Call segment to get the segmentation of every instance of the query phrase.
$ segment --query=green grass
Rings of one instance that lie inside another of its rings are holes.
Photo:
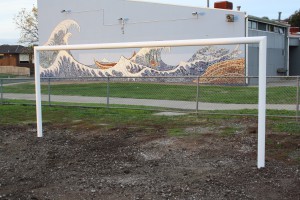
[[[238,128],[234,127],[227,127],[223,128],[223,129],[220,134],[220,135],[224,137],[233,136],[236,132],[236,131],[240,130]]]
[[[227,115],[225,118],[217,117],[212,115],[203,119],[203,116],[199,116],[192,114],[180,116],[166,116],[152,115],[158,111],[146,110],[113,109],[99,108],[84,108],[62,107],[43,107],[43,123],[49,123],[58,127],[62,126],[63,127],[83,129],[106,129],[131,128],[140,129],[141,131],[154,130],[161,130],[171,136],[178,137],[192,135],[194,134],[187,134],[184,130],[188,127],[197,127],[201,124],[204,126],[216,126],[216,121],[221,122],[225,119],[229,119]],[[32,124],[36,123],[36,115],[35,106],[11,105],[0,105],[0,110],[1,116],[0,121],[0,125],[9,125]]]
[[[0,74],[0,78],[13,78],[18,77],[16,75],[6,74]]]
[[[179,137],[193,135],[186,132],[185,129],[188,127],[197,127],[201,124],[204,126],[217,126],[218,122],[222,122],[225,118],[228,119],[228,116],[224,117],[216,116],[212,115],[203,119],[203,116],[199,116],[192,114],[180,116],[164,116],[152,115],[158,111],[146,110],[112,109],[98,108],[84,108],[62,107],[43,107],[43,123],[48,123],[57,126],[79,129],[103,129],[134,128],[142,131],[153,130],[161,130],[170,136]],[[0,119],[0,125],[9,125],[36,124],[36,119],[35,106],[11,105],[0,105],[0,112],[2,117]]]
[[[171,136],[176,137],[185,136],[189,135],[182,129],[180,128],[172,128],[168,130],[168,135]]]
[[[110,97],[128,98],[147,99],[175,100],[190,101],[196,101],[197,86],[191,85],[175,85],[167,84],[145,83],[111,83],[109,93]],[[203,102],[222,103],[253,104],[258,104],[258,87],[236,86],[200,86],[199,97],[199,101]],[[102,97],[106,97],[107,93],[107,83],[85,83],[83,84],[61,84],[51,85],[51,94],[56,95],[90,96],[93,97],[97,96]],[[274,104],[296,104],[296,87],[269,87],[267,90],[267,103]],[[30,83],[22,84],[7,86],[4,87],[4,93],[24,93],[31,94],[35,93],[34,88],[34,84]],[[42,94],[48,94],[48,85],[42,85]]]
[[[182,136],[186,135],[185,127],[197,127],[202,125],[205,127],[222,126],[223,121],[232,119],[234,120],[246,118],[243,116],[215,115],[196,115],[192,114],[180,116],[162,116],[152,115],[158,111],[149,110],[115,109],[97,108],[85,108],[63,107],[43,107],[43,121],[55,124],[67,124],[71,125],[80,120],[84,124],[89,124],[89,126],[103,124],[107,124],[112,127],[140,127],[149,128],[154,127],[160,129],[164,129],[168,130],[168,134],[172,136]],[[14,124],[35,123],[36,119],[36,115],[35,106],[9,105],[0,105],[0,111],[1,115],[0,120],[0,125],[9,124]],[[300,123],[290,119],[282,118],[280,120],[273,118],[268,118],[268,122],[267,127],[277,132],[281,132],[299,135],[300,133]],[[227,126],[220,130],[220,136],[231,136],[241,129],[239,127],[231,126]]]
[[[205,111],[201,111],[201,109],[198,113],[199,116],[204,115],[208,115],[215,114],[217,118],[218,116],[231,115],[240,115],[255,116],[255,118],[258,114],[258,110],[244,109],[240,110],[221,110]],[[109,108],[116,109],[116,108],[121,109],[132,109],[136,110],[143,109],[141,110],[163,111],[175,111],[173,112],[183,111],[177,109],[158,107],[149,106],[131,105],[127,105],[111,104],[110,103]],[[55,106],[76,107],[99,108],[106,108],[107,110],[107,104],[91,103],[77,103],[57,102],[51,102],[51,106]],[[272,120],[281,120],[280,116],[289,117],[296,117],[296,111],[280,110],[267,110],[266,113],[268,117],[268,118],[272,118]],[[36,102],[31,100],[15,100],[5,99],[2,103],[0,100],[0,103],[9,105],[10,104],[31,105],[35,105]],[[47,107],[50,104],[46,101],[42,101],[42,105]],[[193,112],[195,111],[190,111]]]
[[[186,126],[186,123],[192,124],[197,123],[197,120],[189,122],[190,116],[157,116],[152,114],[157,112],[156,111],[148,110],[115,109],[97,108],[85,108],[63,107],[43,107],[43,122],[49,122],[57,124],[71,124],[76,121],[81,120],[85,123],[92,125],[104,123],[113,126],[122,126],[127,127],[136,126],[149,128],[150,127],[170,128]],[[35,106],[9,105],[2,105],[0,108],[1,117],[0,120],[0,124],[14,124],[31,123],[36,121]]]
[[[200,111],[201,113],[206,114],[212,113],[222,115],[249,115],[258,116],[258,110],[250,109],[244,109],[240,110],[224,110],[206,111]],[[269,116],[285,116],[296,117],[296,111],[282,110],[266,110],[266,115]]]
[[[274,124],[274,129],[277,131],[281,132],[285,132],[293,134],[300,135],[300,122],[296,122],[290,121],[292,122],[282,123],[278,123]]]
[[[111,83],[110,88],[110,96],[113,97],[127,98],[150,99],[173,99],[174,97],[178,100],[195,100],[196,87],[192,86],[186,86],[150,84],[136,83]],[[69,84],[51,85],[51,94],[56,95],[90,96],[94,97],[96,96],[103,97],[107,97],[107,87],[106,83],[91,83],[87,84]],[[29,84],[23,84],[10,86],[6,86],[3,90],[7,93],[23,93],[32,94],[35,92],[33,84],[27,83]],[[48,94],[48,85],[42,85],[42,94]]]
[[[74,107],[93,108],[104,108],[108,109],[113,108],[113,109],[117,108],[122,109],[141,109],[145,110],[164,111],[178,111],[178,109],[168,108],[159,107],[149,106],[134,105],[114,104],[110,104],[108,108],[107,105],[108,104],[98,103],[82,103],[62,102],[54,102],[52,101],[50,105],[48,101],[42,101],[42,106],[49,106],[68,107]],[[32,100],[21,100],[5,99],[2,103],[0,100],[0,106],[1,104],[1,103],[5,105],[15,104],[26,105],[31,105],[35,106],[36,102]]]

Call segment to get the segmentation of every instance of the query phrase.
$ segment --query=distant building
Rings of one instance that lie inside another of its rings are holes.
[[[39,29],[40,45],[84,44],[147,41],[219,38],[258,36],[267,36],[268,41],[267,76],[298,74],[290,62],[289,27],[286,23],[277,22],[252,16],[247,16],[245,12],[233,9],[232,3],[226,1],[216,3],[214,8],[207,8],[143,2],[136,0],[132,1],[126,0],[105,0],[89,1],[79,0],[71,3],[66,0],[54,0],[50,1],[38,1],[39,13]],[[65,77],[88,76],[180,76],[184,75],[201,76],[258,76],[258,45],[233,45],[228,46],[201,47],[193,48],[188,47],[180,49],[175,48],[171,50],[171,56],[166,48],[140,49],[133,49],[95,52],[87,51],[76,51],[46,52],[41,54],[41,76],[53,76]]]
[[[251,37],[254,36],[267,36],[267,76],[289,75],[289,44],[288,39],[289,31],[289,26],[288,24],[266,19],[253,16],[246,16],[247,24],[247,36]],[[248,45],[248,50],[247,57],[249,65],[248,68],[249,69],[248,74],[250,76],[256,76],[258,71],[258,62],[257,58],[258,52],[258,45]]]
[[[0,48],[0,66],[13,67],[22,67],[29,68],[31,72],[32,74],[33,72],[34,67],[33,60],[33,52],[32,48],[21,46],[23,45],[1,45]]]

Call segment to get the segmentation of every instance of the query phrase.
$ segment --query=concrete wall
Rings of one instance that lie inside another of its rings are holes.
[[[9,66],[0,66],[0,74],[6,74],[15,75],[26,76],[30,76],[30,69],[26,67]]]

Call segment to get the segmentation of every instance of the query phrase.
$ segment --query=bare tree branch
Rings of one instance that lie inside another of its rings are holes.
[[[27,11],[26,9],[22,9],[13,19],[17,28],[20,30],[20,35],[19,42],[21,43],[25,43],[31,45],[38,43],[38,38],[39,40],[38,33],[38,9],[35,7],[33,7],[31,11]]]

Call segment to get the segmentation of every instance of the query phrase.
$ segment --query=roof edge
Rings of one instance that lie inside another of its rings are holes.
[[[270,24],[279,26],[284,27],[290,27],[290,26],[289,24],[276,21],[262,18],[250,15],[248,15],[248,17],[250,20],[254,20],[260,22],[262,22]]]

